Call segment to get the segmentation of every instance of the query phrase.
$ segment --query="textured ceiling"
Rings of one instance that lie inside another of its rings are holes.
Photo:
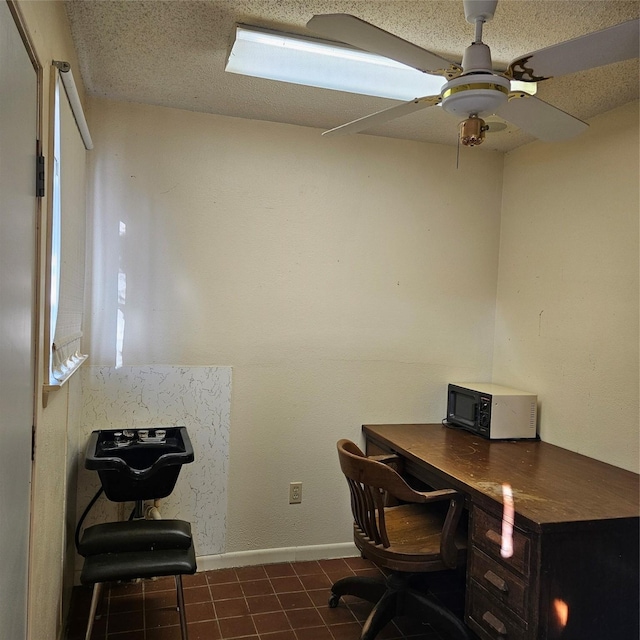
[[[237,22],[310,35],[304,25],[316,13],[349,13],[455,62],[460,62],[464,48],[473,41],[474,27],[465,21],[462,0],[355,0],[351,1],[247,0],[123,0],[67,0],[66,7],[86,89],[90,95],[230,116],[296,124],[325,130],[393,105],[395,101],[235,75],[223,71]],[[484,26],[483,41],[490,46],[495,68],[504,68],[513,59],[526,53],[638,17],[640,1],[597,0],[500,0],[493,20]],[[638,58],[539,83],[538,97],[584,120],[638,98]],[[457,119],[438,108],[428,108],[365,132],[369,134],[455,145],[457,140]],[[482,148],[507,151],[534,139],[511,126],[502,132],[489,133]]]

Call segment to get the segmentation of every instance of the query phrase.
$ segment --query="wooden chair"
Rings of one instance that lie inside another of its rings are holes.
[[[386,464],[366,456],[353,442],[343,439],[337,443],[340,465],[349,485],[354,523],[354,541],[363,556],[369,559],[389,574],[386,580],[360,576],[345,577],[333,584],[329,605],[335,608],[343,595],[353,595],[376,604],[363,626],[361,640],[372,640],[383,627],[396,616],[412,616],[429,623],[446,637],[467,640],[472,637],[464,624],[448,610],[414,586],[420,574],[456,568],[466,562],[466,536],[457,530],[463,510],[463,497],[453,489],[422,492],[412,489],[396,471]],[[386,495],[393,496],[403,503],[396,506],[385,506]],[[448,510],[443,502],[449,502]]]

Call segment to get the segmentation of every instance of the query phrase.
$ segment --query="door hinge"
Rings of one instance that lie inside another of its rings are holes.
[[[32,426],[31,450],[31,460],[34,461],[35,459],[36,435],[36,431],[35,426]]]
[[[39,154],[36,158],[36,197],[42,198],[45,194],[45,159],[44,155]]]

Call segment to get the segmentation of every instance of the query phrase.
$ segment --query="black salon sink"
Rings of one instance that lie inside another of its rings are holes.
[[[113,501],[122,502],[163,498],[170,494],[174,487],[183,464],[193,462],[194,456],[193,449],[185,427],[158,427],[154,428],[115,430],[98,430],[91,433],[86,450],[85,467],[98,473],[107,498]]]

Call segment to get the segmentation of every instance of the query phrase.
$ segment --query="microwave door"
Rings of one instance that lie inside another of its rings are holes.
[[[475,394],[468,394],[452,389],[451,394],[453,395],[451,404],[452,410],[449,417],[452,422],[475,430],[477,424],[478,404],[477,398]]]

